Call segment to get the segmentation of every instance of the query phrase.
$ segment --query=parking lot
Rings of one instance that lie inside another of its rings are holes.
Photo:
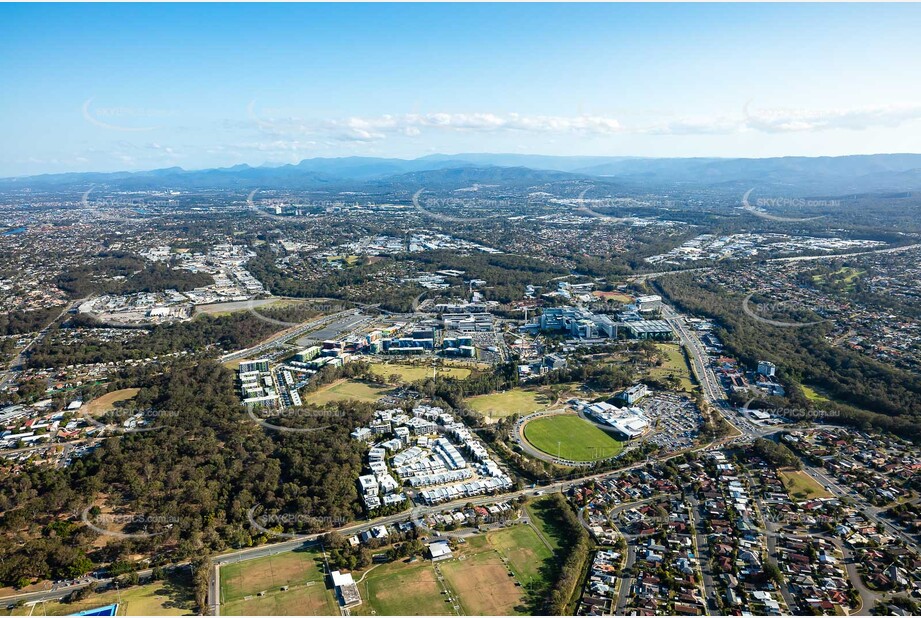
[[[638,403],[637,407],[643,410],[654,429],[653,434],[646,440],[658,446],[675,450],[692,446],[703,420],[701,413],[693,401],[685,396],[669,393],[654,393]]]

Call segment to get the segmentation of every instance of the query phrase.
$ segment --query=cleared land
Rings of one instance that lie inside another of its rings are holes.
[[[361,260],[360,256],[356,255],[338,255],[336,256],[327,256],[326,261],[331,264],[337,262],[341,262],[350,267],[355,265]]]
[[[110,392],[97,398],[86,404],[86,413],[92,415],[100,415],[113,409],[117,403],[129,400],[137,395],[140,390],[139,388],[127,388]]]
[[[231,564],[221,568],[221,594],[222,600],[221,613],[227,615],[338,615],[338,607],[332,590],[327,589],[322,563],[322,556],[318,550],[288,552],[263,558]],[[284,586],[290,587],[285,591],[280,590]]]
[[[410,383],[433,376],[433,371],[431,366],[400,363],[373,363],[371,369],[375,375],[387,380],[391,375],[395,374],[400,376],[400,381],[404,383]],[[471,369],[460,367],[446,367],[436,366],[437,375],[444,377],[463,379],[467,378],[471,373]]]
[[[800,385],[806,398],[811,401],[822,402],[827,402],[831,401],[828,397],[821,393],[816,389],[807,385],[804,384]]]
[[[248,361],[253,359],[240,358],[242,359],[238,359],[224,362],[222,365],[227,368],[234,371],[238,370],[241,363]]]
[[[593,291],[592,294],[596,297],[611,301],[616,301],[622,303],[632,303],[634,298],[622,292],[614,291]]]
[[[195,314],[227,315],[237,311],[266,306],[271,306],[283,301],[282,299],[269,298],[265,299],[242,301],[236,301],[199,305],[195,307]]]
[[[650,378],[661,379],[669,377],[674,377],[678,379],[682,390],[689,392],[693,391],[695,387],[691,379],[691,371],[683,352],[680,347],[676,344],[657,343],[656,346],[659,350],[663,361],[662,365],[650,368],[647,373]]]
[[[536,389],[515,388],[504,392],[475,396],[467,399],[467,403],[471,408],[487,417],[496,419],[518,414],[524,415],[545,409],[553,403],[546,394]]]
[[[457,559],[440,563],[439,567],[447,583],[456,595],[463,613],[467,615],[510,615],[519,614],[525,590],[523,586],[516,585],[515,577],[504,564],[499,553],[492,549],[464,553]]]
[[[358,606],[350,609],[353,615],[449,615],[454,613],[452,605],[447,602],[430,561],[418,559],[409,563],[402,561],[388,563],[377,566],[368,571],[358,585],[363,602]],[[356,581],[362,577],[356,574]]]
[[[827,498],[832,497],[830,493],[826,491],[822,485],[804,472],[787,468],[778,470],[778,474],[790,495],[799,500],[806,500],[818,498]]]
[[[623,443],[591,423],[575,415],[561,414],[537,418],[524,425],[524,436],[531,445],[545,453],[574,461],[593,461],[616,456],[623,448]]]
[[[357,400],[363,402],[375,402],[382,397],[388,389],[358,381],[350,380],[341,380],[322,387],[315,391],[306,395],[305,402],[312,405],[322,406],[328,403],[349,400]]]
[[[113,590],[93,595],[82,601],[71,603],[61,603],[56,601],[37,604],[34,608],[28,605],[15,609],[10,615],[16,616],[41,615],[66,616],[90,609],[120,602],[118,616],[170,616],[193,615],[194,598],[187,577],[176,576],[164,581],[127,588],[117,592]]]

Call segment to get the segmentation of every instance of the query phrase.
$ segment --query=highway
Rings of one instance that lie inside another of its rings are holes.
[[[814,261],[877,254],[895,253],[921,247],[921,243],[902,246],[848,253],[839,253],[816,255],[767,258],[759,261],[768,262],[791,262]],[[663,276],[700,272],[707,272],[713,270],[717,266],[706,266],[636,274],[627,277],[628,280],[639,282]]]
[[[348,309],[307,322],[278,333],[267,340],[249,348],[224,355],[219,359],[222,363],[243,358],[257,358],[267,351],[280,346],[292,339],[297,338],[328,325],[336,320],[347,316],[360,314],[360,309]]]
[[[83,298],[71,302],[48,324],[32,338],[16,356],[11,362],[0,380],[0,389],[4,388],[12,381],[15,376],[15,371],[21,370],[27,353],[32,347],[42,340],[55,324],[59,322],[69,311],[83,303],[87,299]]]
[[[715,406],[729,422],[747,437],[763,437],[776,432],[776,428],[759,427],[748,419],[730,419],[733,408],[726,399],[718,380],[705,361],[707,355],[696,336],[689,333],[683,323],[683,319],[669,307],[663,305],[663,314],[689,352],[705,398]],[[864,502],[838,485],[822,470],[804,463],[802,470],[825,487],[831,493],[839,498],[850,497],[858,503],[869,520],[875,524],[880,525],[888,532],[906,543],[908,547],[917,552],[921,550],[916,539],[880,517],[880,509]],[[863,583],[852,560],[845,560],[849,577],[861,593],[864,608],[878,596],[874,593],[870,592]],[[780,531],[774,531],[771,524],[765,520],[765,524],[769,555],[774,555],[776,538]],[[795,600],[784,585],[781,588],[785,601],[791,609],[796,606]],[[891,252],[911,248],[901,247],[896,249],[875,251],[869,253]],[[850,552],[843,548],[846,558]]]

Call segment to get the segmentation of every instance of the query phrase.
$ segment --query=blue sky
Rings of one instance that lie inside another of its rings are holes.
[[[14,5],[0,5],[4,36],[0,41],[0,176],[69,171],[150,169],[178,165],[186,168],[292,162],[311,157],[360,155],[412,157],[435,153],[482,152],[662,156],[777,156],[919,151],[921,133],[921,5],[538,4],[335,4],[172,4]]]

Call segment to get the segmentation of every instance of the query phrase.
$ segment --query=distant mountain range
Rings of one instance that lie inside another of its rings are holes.
[[[833,157],[731,158],[666,158],[557,156],[473,153],[452,155],[432,155],[415,159],[356,157],[306,159],[295,165],[253,167],[245,165],[214,169],[187,170],[177,167],[138,172],[46,174],[37,176],[0,179],[0,189],[79,190],[98,185],[113,190],[150,190],[167,188],[177,190],[245,190],[249,189],[395,191],[423,188],[450,190],[478,184],[518,188],[570,181],[589,182],[629,191],[710,190],[737,193],[753,187],[783,195],[840,195],[863,193],[921,191],[921,154],[886,154]]]

